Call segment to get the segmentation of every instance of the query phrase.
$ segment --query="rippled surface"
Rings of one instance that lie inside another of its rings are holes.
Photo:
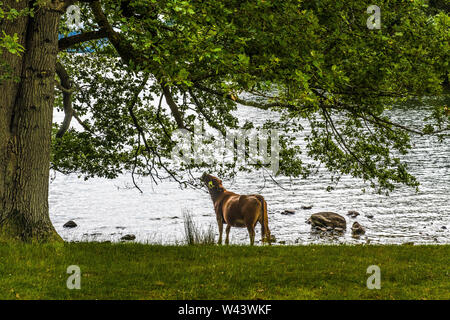
[[[266,199],[268,204],[270,229],[279,241],[284,241],[288,244],[331,243],[383,243],[398,244],[408,242],[425,244],[450,243],[450,145],[426,137],[413,137],[414,150],[406,157],[412,172],[421,182],[420,192],[416,193],[414,189],[402,187],[388,196],[362,192],[363,181],[349,177],[343,177],[334,191],[328,193],[325,189],[330,182],[328,172],[321,172],[306,180],[302,179],[292,180],[283,176],[278,179],[285,190],[264,179],[263,174],[239,175],[235,181],[224,181],[225,188],[241,194],[260,192]],[[197,190],[181,190],[177,183],[167,182],[155,185],[148,179],[140,179],[139,184],[145,194],[141,194],[135,189],[131,189],[131,177],[125,175],[115,180],[95,179],[84,181],[74,175],[66,176],[58,174],[50,186],[50,206],[51,218],[59,234],[67,241],[119,241],[121,236],[132,233],[136,235],[136,241],[155,243],[178,243],[183,241],[184,228],[183,221],[183,210],[189,210],[199,226],[205,228],[212,224],[217,231],[212,203],[207,193]],[[347,221],[346,235],[336,238],[324,237],[310,233],[310,225],[304,223],[311,214],[319,211],[332,211],[343,215]],[[246,229],[231,228],[231,243],[249,243]],[[367,228],[366,234],[359,239],[351,238],[350,226],[355,220]],[[422,108],[407,110],[408,123],[418,123],[425,116]],[[73,229],[64,229],[62,224],[73,219],[79,226]],[[393,113],[396,118],[403,119],[405,114],[403,109],[394,109]],[[349,210],[357,210],[361,215],[354,219],[346,215]],[[238,113],[244,116],[252,113],[243,106]],[[296,210],[294,215],[279,214],[286,209]],[[311,210],[300,209],[305,205],[314,205]],[[257,239],[261,236],[257,227]],[[365,215],[374,215],[370,219]]]

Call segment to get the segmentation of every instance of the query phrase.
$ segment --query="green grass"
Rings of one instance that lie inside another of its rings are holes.
[[[0,244],[0,299],[450,299],[449,264],[450,246],[303,246],[163,246],[136,244],[64,243],[47,245]],[[69,276],[66,272],[69,265],[79,265],[82,273],[80,290],[67,290],[66,281]],[[381,290],[368,290],[365,284],[370,275],[365,272],[369,265],[378,265],[381,269]]]

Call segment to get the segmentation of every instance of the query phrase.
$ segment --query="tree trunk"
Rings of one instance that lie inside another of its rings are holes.
[[[0,29],[9,35],[17,34],[21,45],[26,49],[20,57],[4,51],[1,57],[11,67],[12,79],[0,82],[0,240],[39,241],[61,241],[50,220],[48,205],[49,170],[53,106],[54,102],[54,80],[56,60],[58,49],[58,26],[64,7],[64,2],[56,0],[42,3],[39,9],[35,10],[34,17],[26,16],[10,21],[4,19],[0,21]],[[19,10],[32,5],[30,1],[5,0],[3,8],[10,6]]]

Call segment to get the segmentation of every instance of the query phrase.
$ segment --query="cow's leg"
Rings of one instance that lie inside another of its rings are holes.
[[[229,235],[231,227],[228,223],[226,229],[226,237],[225,244],[228,245],[229,243]]]
[[[260,223],[261,225],[261,243],[264,244],[267,235],[265,233],[265,228],[264,223]]]
[[[217,217],[217,220],[219,232],[219,237],[218,244],[221,245],[222,243],[223,226],[223,222],[222,217]]]
[[[255,231],[253,226],[247,226],[248,231],[249,233],[250,241],[250,245],[254,245]]]

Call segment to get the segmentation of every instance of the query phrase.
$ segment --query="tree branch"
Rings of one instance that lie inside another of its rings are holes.
[[[370,122],[370,123],[379,125],[388,129],[392,129],[388,126],[396,127],[408,132],[420,135],[424,135],[425,133],[408,127],[397,123],[392,122],[375,115],[369,111],[363,109],[362,113],[357,111],[353,107],[345,105],[337,101],[333,104],[336,106],[335,109],[340,110],[346,110],[354,115]],[[314,92],[322,98],[327,99],[323,92],[318,91],[321,89],[314,88]],[[371,119],[364,117],[363,112],[373,118]]]
[[[144,129],[142,127],[139,123],[137,117],[134,112],[134,107],[138,100],[140,92],[144,89],[146,83],[147,83],[150,74],[146,74],[142,82],[135,92],[134,96],[131,101],[127,104],[130,117],[131,117],[134,125],[136,129],[140,135],[145,148],[148,153],[153,155],[154,157],[158,158],[158,162],[161,167],[178,183],[182,184],[177,178],[163,163],[160,155],[157,151],[155,147],[149,144],[146,138]],[[156,180],[152,177],[154,182],[157,184]]]
[[[57,60],[56,67],[56,72],[61,82],[61,86],[64,90],[62,91],[63,97],[63,105],[65,116],[62,124],[59,130],[56,135],[57,138],[61,138],[69,128],[73,116],[73,112],[71,94],[72,94],[71,89],[71,83],[70,78],[66,70],[62,64]]]
[[[177,105],[174,100],[171,92],[168,85],[162,81],[161,85],[166,101],[168,104],[174,117],[177,124],[178,128],[183,129],[185,129],[185,127],[183,119],[180,111],[179,110]]]
[[[124,62],[126,64],[130,64],[130,60],[136,65],[144,64],[150,62],[143,57],[136,54],[136,50],[130,45],[125,37],[121,34],[114,31],[105,14],[102,9],[100,2],[97,0],[89,3],[96,21],[102,30],[104,30],[108,39],[112,44]]]
[[[99,39],[104,38],[108,35],[107,34],[105,29],[99,29],[101,30],[87,32],[71,36],[62,38],[58,41],[58,45],[59,51],[62,51],[67,49],[77,44],[92,40],[96,40]]]
[[[265,103],[261,103],[253,101],[245,100],[231,94],[223,91],[219,91],[203,86],[199,84],[196,84],[193,86],[202,91],[210,93],[227,99],[243,105],[248,106],[254,107],[265,110],[276,107],[281,107],[289,109],[295,109],[299,107],[291,104],[287,104],[279,102]]]
[[[224,128],[221,127],[207,115],[202,104],[198,99],[193,92],[191,88],[189,88],[188,91],[198,110],[203,116],[207,121],[209,125],[217,130],[224,136],[226,136],[226,132]]]

